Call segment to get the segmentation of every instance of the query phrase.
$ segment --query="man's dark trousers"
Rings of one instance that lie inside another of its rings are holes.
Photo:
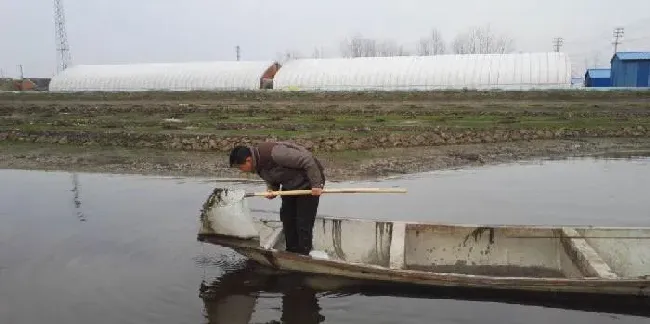
[[[306,255],[308,255],[312,248],[313,228],[318,207],[320,196],[304,195],[296,196],[281,196],[282,202],[280,209],[280,218],[283,224],[286,246],[286,251]]]

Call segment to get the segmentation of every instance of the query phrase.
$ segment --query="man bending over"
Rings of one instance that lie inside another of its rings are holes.
[[[265,142],[255,146],[237,146],[230,152],[230,167],[236,167],[243,172],[256,173],[267,183],[267,191],[288,190],[311,190],[313,195],[281,196],[280,218],[283,224],[287,251],[308,256],[312,248],[313,227],[321,193],[325,183],[324,169],[318,160],[305,148],[296,144],[288,142]],[[267,199],[273,199],[276,195],[268,194]]]

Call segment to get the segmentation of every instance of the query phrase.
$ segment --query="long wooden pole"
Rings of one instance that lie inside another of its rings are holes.
[[[323,194],[328,193],[407,193],[407,190],[402,188],[341,188],[343,189],[335,188],[330,189],[323,189]],[[286,191],[272,191],[262,192],[248,193],[245,195],[246,197],[259,196],[265,196],[269,194],[280,196],[310,195],[311,195],[312,191],[310,190],[290,190]]]

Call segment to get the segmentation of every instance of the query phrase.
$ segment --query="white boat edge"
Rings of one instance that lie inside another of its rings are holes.
[[[482,225],[392,221],[318,216],[314,226],[314,249],[328,254],[329,259],[314,258],[285,252],[281,224],[278,220],[253,219],[260,236],[248,239],[222,235],[210,225],[210,220],[201,222],[198,240],[228,247],[260,264],[280,270],[329,275],[357,279],[431,286],[449,286],[530,291],[572,292],[581,293],[650,296],[650,227],[549,226],[545,225]],[[509,275],[511,269],[536,271],[545,270],[556,271],[559,275],[521,275],[514,271]],[[499,275],[472,273],[466,269],[503,269]],[[445,271],[452,269],[464,269],[461,271]]]

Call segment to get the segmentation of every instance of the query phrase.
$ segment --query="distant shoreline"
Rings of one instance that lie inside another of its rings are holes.
[[[638,151],[650,150],[650,91],[599,91],[559,90],[555,91],[492,91],[385,92],[205,92],[63,93],[0,93],[0,168],[7,168],[150,174],[181,176],[240,177],[240,173],[226,168],[227,151],[235,144],[260,142],[267,140],[293,140],[308,147],[324,161],[330,179],[366,179],[465,166],[480,165],[540,158],[559,158],[625,150]]]

